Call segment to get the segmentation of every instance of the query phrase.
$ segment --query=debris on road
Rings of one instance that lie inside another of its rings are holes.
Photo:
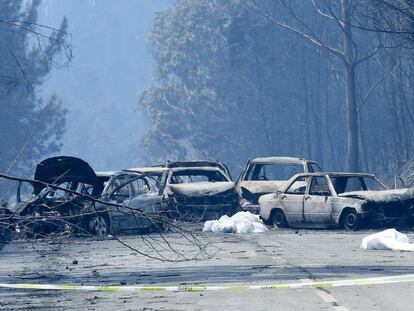
[[[406,251],[414,251],[414,244],[411,244],[407,235],[401,233],[394,229],[388,229],[381,232],[367,236],[367,237],[363,238],[361,245],[361,249],[374,250],[383,250]]]
[[[269,230],[263,223],[259,216],[248,212],[239,212],[234,215],[230,217],[226,215],[222,216],[219,220],[206,221],[204,225],[203,232],[226,233],[261,233],[266,232]]]

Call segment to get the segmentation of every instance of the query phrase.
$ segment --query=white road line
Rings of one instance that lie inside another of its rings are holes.
[[[343,306],[340,306],[338,300],[331,294],[327,291],[319,288],[314,288],[315,293],[320,297],[323,301],[331,304],[334,310],[339,311],[349,311],[349,309]],[[301,282],[312,282],[316,280],[310,279],[300,279]]]

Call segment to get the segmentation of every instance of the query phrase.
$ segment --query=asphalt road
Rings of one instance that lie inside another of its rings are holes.
[[[243,235],[225,234],[201,234],[198,229],[196,236],[208,246],[209,258],[203,257],[199,260],[179,262],[163,262],[137,255],[115,240],[95,241],[83,239],[68,239],[59,243],[43,241],[32,242],[16,241],[6,246],[0,253],[0,282],[57,283],[102,285],[117,284],[190,285],[195,284],[210,285],[269,284],[315,280],[327,280],[396,275],[414,273],[414,253],[383,251],[365,251],[359,248],[362,237],[376,231],[361,231],[356,233],[322,230],[272,230],[268,233]],[[73,292],[0,289],[0,309],[24,309],[143,310],[337,310],[412,310],[414,302],[414,283],[319,289],[299,289],[188,293],[173,293],[159,292],[149,293]],[[176,251],[192,256],[199,250],[194,245],[176,233],[170,233],[166,236]],[[149,252],[157,240],[150,237],[123,237],[124,242],[143,252]],[[170,250],[161,254],[175,255]]]

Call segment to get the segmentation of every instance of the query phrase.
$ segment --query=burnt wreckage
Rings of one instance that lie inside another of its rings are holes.
[[[255,213],[259,213],[259,198],[263,195],[276,192],[283,189],[287,184],[290,178],[296,174],[300,173],[315,172],[320,172],[321,168],[317,162],[308,160],[302,158],[288,157],[261,157],[249,160],[241,173],[237,181],[237,187],[241,194],[243,199],[241,204],[243,209]]]
[[[165,231],[167,222],[162,209],[161,198],[158,194],[159,190],[151,180],[142,174],[122,172],[95,173],[88,163],[78,158],[61,156],[47,159],[41,162],[37,166],[33,180],[14,178],[19,181],[17,189],[15,202],[2,209],[3,216],[0,222],[25,233],[30,236],[36,235],[40,236],[54,232],[66,230],[70,230],[81,233],[90,233],[102,236],[111,233],[159,230]]]
[[[40,236],[56,232],[69,231],[76,233],[87,233],[103,236],[108,234],[129,233],[166,232],[169,228],[170,218],[187,221],[200,221],[216,219],[225,214],[230,216],[241,210],[259,211],[263,220],[278,227],[289,226],[313,226],[342,227],[348,230],[355,230],[367,223],[379,224],[404,223],[412,226],[414,222],[414,188],[389,190],[370,174],[322,173],[318,163],[299,158],[281,157],[257,158],[249,161],[235,185],[226,166],[217,161],[171,161],[150,167],[139,167],[123,171],[95,172],[83,159],[61,156],[47,159],[37,164],[34,179],[24,179],[0,174],[0,178],[8,178],[18,182],[15,200],[0,206],[0,246],[9,239],[11,230],[23,232],[28,236]]]
[[[285,189],[272,194],[261,196],[259,200],[261,217],[264,221],[277,227],[339,227],[348,230],[356,230],[368,224],[407,225],[411,227],[414,223],[414,188],[398,189],[389,189],[372,175],[368,174],[340,173],[320,173],[296,174],[289,182]]]
[[[85,227],[83,224],[84,218],[79,216],[86,210],[91,210],[93,203],[87,197],[98,198],[103,189],[103,185],[99,183],[95,173],[88,163],[80,159],[72,157],[61,156],[47,159],[39,163],[36,168],[34,176],[34,182],[26,181],[20,181],[17,188],[15,203],[10,208],[16,218],[18,218],[18,226],[28,235],[37,234],[42,235],[57,231],[63,230],[70,225],[80,229]],[[48,186],[53,184],[56,188]]]
[[[141,174],[122,171],[116,172],[97,172],[98,178],[107,180],[104,184],[104,188],[100,197],[100,201],[95,203],[94,207],[95,213],[89,218],[88,225],[88,230],[98,236],[104,236],[109,233],[113,234],[122,233],[133,233],[166,232],[169,228],[169,223],[167,214],[163,207],[162,197],[159,193],[159,189],[156,184],[156,181],[151,178]]]
[[[241,198],[226,166],[217,161],[169,161],[164,164],[151,167],[133,168],[128,171],[131,171],[144,173],[157,178],[162,195],[170,216],[181,220],[196,221],[215,219],[225,214],[232,215],[239,210]]]

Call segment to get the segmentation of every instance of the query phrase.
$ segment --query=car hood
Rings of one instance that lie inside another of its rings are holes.
[[[194,183],[170,184],[169,187],[173,193],[185,196],[192,197],[197,197],[212,196],[220,194],[228,191],[235,187],[234,182],[198,182]]]
[[[378,191],[360,191],[348,192],[337,195],[340,197],[355,198],[377,203],[386,202],[404,201],[407,200],[414,199],[414,188],[406,188],[402,189],[398,189]]]
[[[39,163],[36,168],[34,179],[51,184],[58,182],[60,183],[66,181],[74,181],[83,182],[91,185],[95,185],[97,181],[97,177],[93,169],[89,165],[88,163],[78,158],[65,156],[55,157],[49,158]],[[34,193],[37,194],[46,186],[37,183],[34,187]]]
[[[274,193],[279,190],[283,190],[286,186],[288,182],[289,181],[241,181],[240,184],[241,187],[247,189],[249,192],[254,193]]]

